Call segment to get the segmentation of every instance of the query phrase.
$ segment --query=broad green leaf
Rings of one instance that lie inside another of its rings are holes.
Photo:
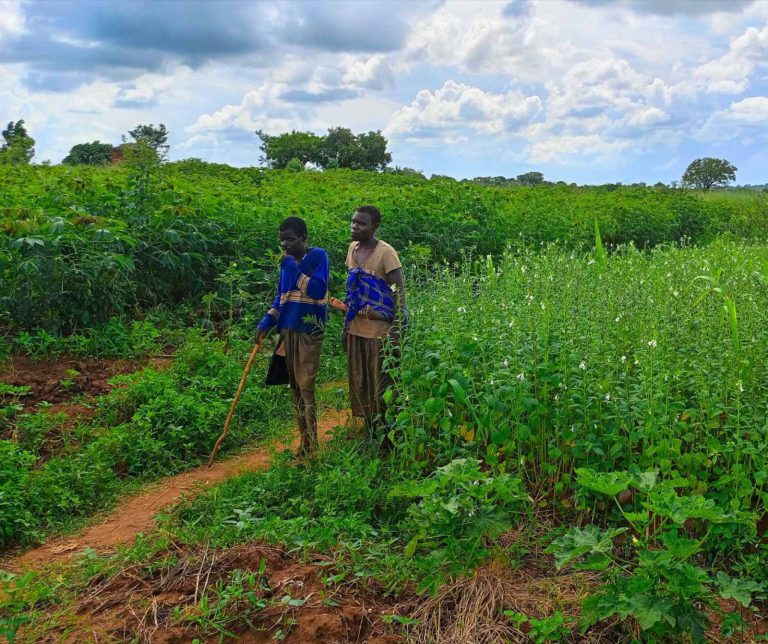
[[[627,489],[632,485],[633,478],[631,474],[622,471],[616,472],[599,472],[586,468],[579,468],[576,470],[577,478],[577,482],[580,486],[593,491],[611,496],[615,496]]]
[[[752,594],[764,591],[764,586],[754,581],[736,578],[732,578],[724,572],[718,572],[715,578],[716,583],[718,587],[720,596],[724,599],[733,599],[739,602],[742,606],[747,607],[752,603]]]
[[[579,527],[571,528],[565,535],[555,540],[545,551],[555,556],[557,570],[561,569],[575,559],[585,554],[598,555],[606,555],[612,550],[614,537],[627,531],[627,528],[617,528],[604,531],[592,524],[583,528]]]

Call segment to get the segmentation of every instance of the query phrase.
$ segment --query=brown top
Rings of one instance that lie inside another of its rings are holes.
[[[368,259],[362,265],[354,261],[353,252],[359,242],[352,242],[349,247],[346,262],[348,268],[360,268],[385,280],[388,273],[402,267],[397,253],[393,247],[380,239]],[[380,320],[370,320],[365,318],[361,312],[350,324],[348,334],[368,338],[377,338],[386,335],[393,323]]]

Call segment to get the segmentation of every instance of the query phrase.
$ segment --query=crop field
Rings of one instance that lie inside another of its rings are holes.
[[[767,196],[614,186],[505,188],[395,174],[239,170],[190,160],[154,168],[0,168],[0,358],[0,638],[19,641],[184,641],[551,642],[759,641],[768,639],[768,202]],[[320,378],[321,450],[305,462],[288,455],[294,430],[288,391],[262,386],[268,355],[259,355],[239,405],[216,471],[204,465],[226,417],[253,342],[255,325],[274,295],[277,223],[289,213],[307,218],[311,244],[325,246],[331,258],[333,295],[342,295],[349,215],[362,203],[377,203],[384,215],[381,236],[402,252],[410,316],[399,357],[387,359],[396,383],[386,392],[389,450],[370,444],[349,421],[340,315],[329,319]]]

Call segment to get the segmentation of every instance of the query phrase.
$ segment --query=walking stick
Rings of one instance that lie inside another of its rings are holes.
[[[229,426],[239,399],[255,358],[261,347],[261,342],[257,342],[254,347],[247,362],[227,418],[222,432],[215,444],[209,458],[208,467],[211,468],[216,454],[219,447],[222,442],[228,434]]]

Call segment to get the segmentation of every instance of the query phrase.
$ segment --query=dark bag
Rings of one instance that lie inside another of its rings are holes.
[[[283,339],[281,336],[271,358],[265,380],[265,385],[270,386],[284,385],[289,384],[289,379],[286,361],[285,352],[283,345]]]

